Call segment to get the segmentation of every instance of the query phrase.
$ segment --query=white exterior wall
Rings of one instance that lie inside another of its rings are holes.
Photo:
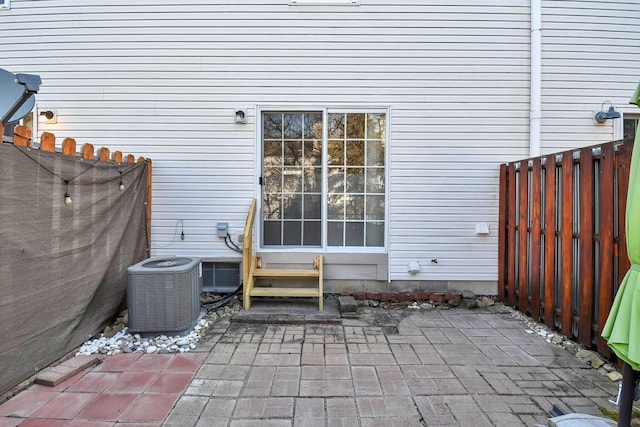
[[[215,234],[216,222],[228,222],[234,237],[241,231],[250,200],[256,193],[256,107],[377,107],[390,109],[388,274],[393,281],[429,281],[457,283],[497,280],[497,221],[499,164],[529,156],[529,0],[443,0],[426,2],[379,0],[360,0],[360,6],[289,6],[289,0],[247,0],[234,2],[191,0],[186,2],[119,0],[110,2],[58,0],[12,1],[10,10],[0,10],[0,66],[12,72],[39,74],[44,82],[36,101],[39,108],[57,110],[58,123],[37,129],[116,150],[153,158],[153,255],[234,256]],[[542,152],[612,140],[611,125],[596,127],[591,124],[592,111],[608,98],[621,110],[638,82],[639,5],[634,1],[553,1],[543,2],[543,93]],[[249,109],[246,125],[235,125],[233,114],[237,108]],[[474,224],[488,222],[492,232],[488,237],[475,236]],[[418,260],[422,266],[420,274],[407,274],[408,260]]]
[[[610,120],[602,125],[594,125],[593,118],[595,112],[600,110],[603,102],[610,101],[617,111],[638,114],[638,108],[628,103],[640,79],[640,1],[583,1],[543,0],[542,33],[543,46],[542,59],[542,73],[543,77],[542,92],[543,113],[542,124],[542,155],[617,139],[613,126],[622,126],[622,120]]]

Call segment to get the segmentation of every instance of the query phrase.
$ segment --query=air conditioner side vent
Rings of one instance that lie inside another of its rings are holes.
[[[241,283],[241,262],[228,261],[205,261],[202,262],[203,278],[203,292],[224,293],[230,293],[236,290]]]

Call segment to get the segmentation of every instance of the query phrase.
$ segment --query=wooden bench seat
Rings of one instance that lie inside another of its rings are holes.
[[[261,268],[261,262],[253,252],[253,228],[256,211],[256,199],[252,200],[247,217],[243,234],[243,293],[244,309],[249,309],[251,305],[251,297],[263,297],[267,296],[280,297],[317,297],[319,301],[319,310],[323,311],[323,261],[322,256],[315,256],[313,260],[313,268],[305,269]],[[313,287],[289,287],[255,286],[255,278],[286,278],[317,279]]]

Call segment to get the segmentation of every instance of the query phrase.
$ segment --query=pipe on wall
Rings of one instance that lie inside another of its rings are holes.
[[[540,156],[541,123],[542,113],[541,109],[542,73],[541,68],[542,46],[541,34],[542,24],[542,11],[541,0],[531,0],[530,9],[531,30],[530,43],[530,128],[529,157],[536,157]]]

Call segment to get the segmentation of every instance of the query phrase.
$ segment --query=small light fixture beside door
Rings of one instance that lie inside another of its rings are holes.
[[[235,112],[235,123],[238,124],[242,124],[246,123],[247,115],[246,110],[242,109],[237,109]]]

